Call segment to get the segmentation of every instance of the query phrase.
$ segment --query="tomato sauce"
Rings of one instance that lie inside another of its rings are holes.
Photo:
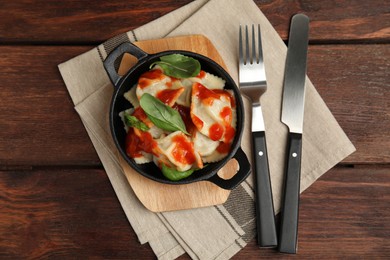
[[[141,107],[137,107],[134,111],[132,115],[141,121],[145,123],[146,122],[149,120],[143,109]]]
[[[147,153],[153,153],[153,151],[157,146],[157,144],[149,132],[145,132],[140,130],[135,130],[132,128],[130,128],[127,134],[126,139],[126,152],[130,157],[135,158],[140,157],[142,156],[141,151],[143,151]],[[137,133],[134,132],[137,131]]]
[[[190,108],[177,104],[176,104],[172,107],[178,111],[186,127],[187,132],[191,134],[192,136],[196,131],[197,129],[191,118],[190,112]]]
[[[229,153],[231,145],[231,143],[228,143],[220,142],[217,148],[216,149],[219,153],[224,154],[225,154]]]
[[[207,89],[206,87],[199,83],[194,83],[193,86],[193,90],[192,90],[197,97],[206,105],[210,106],[212,105],[214,100],[220,98],[220,95],[216,94],[213,90]]]
[[[227,107],[225,107],[221,110],[220,115],[225,124],[226,124],[230,125],[232,121],[232,112],[231,108],[226,106]]]
[[[233,109],[236,106],[234,97],[228,91],[219,89],[212,90],[215,92],[215,93],[221,95],[219,96],[224,96],[228,98],[230,100],[231,106]]]
[[[206,76],[206,72],[202,70],[200,72],[196,77],[201,79],[205,77]]]
[[[214,141],[220,140],[222,137],[224,133],[224,128],[221,124],[217,123],[215,123],[210,127],[209,132],[209,137]]]
[[[148,87],[151,83],[155,81],[162,80],[166,77],[161,70],[157,69],[156,69],[145,72],[141,75],[138,81],[138,86],[142,89]]]
[[[173,150],[172,151],[172,156],[179,162],[185,164],[193,164],[196,160],[196,156],[195,158],[193,143],[189,142],[185,136],[181,135],[178,135],[174,137],[173,136],[172,140],[175,144],[175,146]]]
[[[191,113],[191,118],[194,124],[197,128],[197,129],[201,130],[203,127],[204,123],[200,118],[195,115]]]
[[[177,89],[166,89],[162,90],[157,93],[156,97],[164,103],[168,105],[171,104],[173,104],[180,95],[184,90],[184,88],[181,88]]]
[[[236,132],[234,128],[230,125],[225,125],[225,129],[224,142],[226,143],[230,143],[232,142],[235,135],[235,131]]]

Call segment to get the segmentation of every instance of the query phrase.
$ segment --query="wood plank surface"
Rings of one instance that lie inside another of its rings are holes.
[[[62,62],[90,49],[92,47],[56,47],[40,46],[27,48],[22,46],[17,47],[1,46],[0,51],[0,130],[0,163],[1,167],[16,165],[51,165],[55,164],[78,165],[98,165],[100,162],[78,115],[73,108],[73,104],[60,75],[57,65]]]
[[[139,259],[144,256],[148,258],[153,258],[154,254],[149,248],[138,243],[136,235],[132,230],[106,174],[103,170],[56,170],[45,169],[34,171],[12,171],[0,172],[0,229],[2,236],[0,240],[0,258],[5,259],[80,258],[96,257],[105,258],[128,258]]]
[[[390,76],[390,65],[389,61],[390,53],[389,45],[315,45],[309,47],[308,74],[320,94],[354,145],[358,150],[342,162],[351,164],[372,163],[390,163],[390,157],[390,90],[389,86]]]
[[[85,1],[61,1],[51,0],[45,1],[20,0],[16,1],[2,1],[0,11],[0,43],[24,43],[28,42],[45,43],[50,42],[59,44],[67,42],[78,43],[100,43],[116,35],[136,28],[191,2],[190,0],[114,1],[116,0],[102,1],[98,4]],[[373,41],[380,42],[390,39],[390,2],[382,0],[324,1],[298,0],[289,1],[285,0],[266,1],[256,0],[257,4],[284,40],[288,37],[289,21],[293,14],[300,12],[307,14],[311,19],[310,40],[315,41]]]
[[[9,165],[100,165],[99,160],[71,101],[57,68],[57,64],[86,51],[92,47],[52,46],[32,46],[28,48],[21,46],[0,46],[0,97],[1,101],[0,106],[0,164],[3,168]],[[356,152],[346,159],[342,163],[390,163],[390,117],[389,94],[390,65],[388,61],[390,50],[386,44],[371,45],[315,45],[309,47],[309,56],[308,75],[340,124],[357,148]]]
[[[27,171],[0,171],[0,190],[3,191],[0,197],[0,234],[8,234],[0,239],[0,258],[20,259],[25,258],[81,258],[156,259],[149,246],[139,244],[119,203],[104,171],[97,169],[86,170],[58,169],[46,169]],[[299,258],[312,258],[314,254],[317,259],[348,257],[372,259],[382,257],[390,257],[390,245],[387,240],[390,229],[390,179],[389,168],[362,167],[356,168],[340,168],[332,169],[311,186],[301,197],[299,236]],[[253,241],[233,258],[236,259],[252,259],[256,256],[272,257],[281,256],[273,250],[259,249]],[[180,259],[188,259],[187,255]]]

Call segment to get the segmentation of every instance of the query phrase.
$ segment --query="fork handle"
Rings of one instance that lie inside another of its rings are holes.
[[[255,172],[256,200],[256,208],[257,240],[259,247],[277,247],[277,236],[274,211],[272,191],[269,172],[268,159],[266,144],[265,133],[264,131],[252,132],[253,142],[253,152]]]

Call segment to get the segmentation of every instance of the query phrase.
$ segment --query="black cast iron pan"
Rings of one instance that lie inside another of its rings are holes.
[[[112,98],[110,110],[110,126],[113,139],[120,153],[129,165],[139,173],[148,178],[161,183],[170,184],[186,184],[204,180],[209,181],[225,189],[233,189],[245,179],[250,173],[250,165],[246,155],[241,149],[240,144],[244,123],[244,110],[241,96],[235,83],[228,73],[220,66],[209,58],[196,53],[186,51],[176,50],[161,52],[154,54],[148,54],[136,46],[130,43],[123,43],[111,52],[104,62],[104,67],[115,88],[114,94]],[[119,113],[120,112],[131,107],[131,105],[122,95],[136,84],[141,74],[149,70],[149,66],[154,62],[158,60],[162,56],[177,53],[195,58],[200,62],[202,70],[213,74],[226,80],[225,89],[229,89],[233,90],[236,102],[237,118],[236,134],[232,144],[230,153],[221,161],[214,163],[210,163],[202,169],[196,171],[187,178],[177,181],[172,181],[165,178],[158,167],[154,163],[140,164],[136,164],[133,159],[126,154],[125,143],[126,134]],[[123,76],[117,74],[114,64],[116,60],[125,53],[129,53],[137,58],[138,62]],[[219,177],[217,173],[231,158],[235,158],[239,162],[240,168],[238,172],[230,179],[226,180]]]

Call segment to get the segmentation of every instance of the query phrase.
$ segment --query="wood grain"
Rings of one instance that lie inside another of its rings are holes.
[[[103,170],[45,170],[34,171],[12,171],[0,172],[0,233],[2,237],[0,241],[0,258],[5,259],[82,258],[126,258],[153,258],[155,254],[146,246],[140,245],[119,203],[106,174]]]
[[[156,259],[149,246],[139,244],[122,210],[104,170],[83,170],[47,169],[28,171],[0,171],[0,188],[2,192],[0,198],[0,234],[8,234],[0,239],[0,258],[79,258]],[[387,238],[390,233],[390,168],[360,167],[356,168],[334,168],[323,176],[302,194],[300,212],[299,241],[299,258],[324,259],[345,257],[374,259],[390,257],[390,245]],[[260,249],[252,242],[236,255],[233,259],[254,259],[260,257],[281,257],[273,250]],[[188,259],[187,255],[180,259]]]
[[[77,43],[100,43],[116,35],[136,28],[191,2],[190,0],[179,0],[119,1],[112,0],[99,2],[99,4],[92,4],[87,1],[60,1],[52,0],[46,1],[21,0],[17,1],[3,1],[0,10],[0,41],[4,43],[24,43],[28,42],[45,43],[64,43],[68,42]],[[338,0],[330,2],[324,1],[292,0],[294,1],[280,0],[271,1],[255,0],[256,3],[279,33],[283,39],[287,39],[290,18],[297,12],[303,12],[311,18],[310,41],[373,41],[380,42],[389,40],[390,34],[390,2],[381,0],[360,0],[346,1]]]
[[[370,163],[390,163],[390,149],[384,147],[390,147],[390,98],[390,90],[389,86],[390,74],[390,49],[388,45],[322,45],[309,47],[308,74],[312,81],[343,129],[358,150],[342,162],[351,164]]]
[[[53,46],[32,46],[28,48],[21,46],[0,46],[0,112],[0,164],[2,168],[21,165],[100,165],[99,160],[79,118],[73,107],[72,103],[57,68],[58,64],[89,49],[91,47]],[[390,163],[390,131],[390,107],[388,82],[390,78],[390,65],[388,61],[390,50],[387,45],[355,45],[317,45],[309,47],[309,55],[308,74],[319,92],[342,127],[357,148],[356,152],[346,159],[342,163],[380,163]]]
[[[72,102],[56,65],[92,48],[90,47],[56,47],[40,46],[27,48],[22,46],[16,47],[1,46],[0,51],[0,130],[0,164],[2,168],[14,165],[25,165],[42,164],[51,165],[56,164],[79,165],[101,165],[99,160],[84,128],[77,114],[73,108]]]
[[[52,0],[46,1],[24,0],[18,1],[2,1],[0,12],[0,31],[2,32],[1,39],[2,42],[51,42],[59,43],[64,42],[92,43],[90,42],[99,43],[119,34],[138,27],[157,18],[192,1],[190,0],[152,0],[143,2],[137,1],[120,1],[112,0],[99,2],[99,4],[94,4],[84,1],[60,1]]]

